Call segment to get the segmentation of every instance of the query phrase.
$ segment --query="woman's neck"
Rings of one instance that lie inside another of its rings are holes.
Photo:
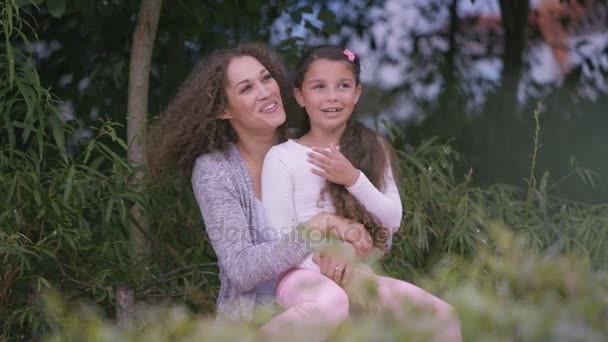
[[[267,134],[263,135],[240,135],[235,145],[243,157],[247,160],[261,163],[269,149],[273,146],[278,142],[278,136],[276,131],[275,134],[271,135]]]
[[[276,130],[274,134],[252,135],[240,134],[236,143],[235,144],[248,170],[252,180],[255,197],[259,199],[261,198],[261,176],[264,158],[270,148],[278,142],[278,133]]]

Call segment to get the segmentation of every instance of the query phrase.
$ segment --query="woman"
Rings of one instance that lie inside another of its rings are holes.
[[[158,174],[177,165],[191,177],[194,192],[204,220],[207,232],[218,259],[221,287],[216,306],[219,316],[234,320],[252,320],[255,304],[274,299],[274,288],[281,274],[297,265],[312,250],[304,235],[312,229],[331,233],[353,245],[360,256],[366,256],[371,250],[371,238],[360,224],[350,224],[347,220],[329,213],[322,213],[313,217],[293,233],[274,236],[263,229],[264,225],[260,197],[262,163],[267,152],[271,147],[284,140],[285,115],[282,94],[286,94],[283,68],[276,55],[262,44],[249,43],[217,51],[196,66],[162,115],[151,136],[156,138],[149,148],[152,173]],[[326,270],[345,264],[338,254],[324,251]],[[327,305],[333,315],[340,299],[332,298]]]

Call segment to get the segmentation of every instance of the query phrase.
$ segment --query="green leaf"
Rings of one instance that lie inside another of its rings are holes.
[[[117,163],[124,167],[125,169],[129,169],[129,165],[125,162],[126,161],[111,150],[111,149],[104,144],[100,143],[96,145],[107,154],[114,163]]]
[[[115,201],[115,199],[113,196],[109,201],[105,211],[104,214],[104,223],[107,224],[111,221],[110,220],[112,213]]]
[[[66,152],[64,130],[63,123],[58,112],[54,108],[50,117],[50,122],[52,130],[53,136],[63,158],[67,163],[67,157]]]
[[[125,202],[122,200],[120,200],[120,207],[119,205],[121,221],[120,222],[124,224],[127,222],[127,215],[128,209]]]
[[[6,199],[7,202],[10,202],[15,191],[17,185],[19,181],[18,173],[15,173],[14,179],[13,180],[10,184],[9,190]]]
[[[318,19],[324,22],[325,23],[330,23],[336,20],[335,14],[331,11],[327,9],[324,9],[319,12]]]
[[[50,283],[44,278],[40,276],[37,276],[35,277],[37,286],[36,284],[37,291],[39,291],[40,292],[43,286],[46,288],[50,288],[52,287]]]
[[[15,0],[15,3],[18,7],[22,7],[31,4],[39,5],[45,1],[43,0]]]
[[[65,190],[63,198],[63,200],[64,206],[68,201],[72,191],[72,187],[74,182],[75,170],[75,166],[73,163],[70,167],[66,181]]]
[[[297,12],[293,12],[289,13],[290,16],[292,20],[296,23],[300,23],[302,19],[302,13],[295,11]]]
[[[34,187],[36,188],[32,189],[32,194],[35,202],[38,207],[42,206],[42,202],[40,194],[39,189],[38,187]]]
[[[95,176],[96,177],[105,178],[105,175],[101,172],[99,171],[100,167],[105,160],[105,156],[100,156],[93,160],[89,166],[90,167],[86,167],[87,173],[88,176],[91,177]]]
[[[119,137],[118,136],[115,129],[109,129],[107,134],[109,134],[113,142],[117,142],[119,143],[121,147],[123,147],[125,151],[128,150],[128,147],[124,141],[124,140]],[[139,134],[141,134],[140,132]]]
[[[339,30],[337,26],[332,24],[325,24],[327,25],[323,26],[323,30],[325,34],[330,35],[339,34]]]
[[[30,86],[24,83],[18,78],[14,80],[20,92],[27,105],[27,111],[25,119],[25,122],[28,122],[30,120],[34,121],[33,115],[36,104],[36,95]]]
[[[6,34],[7,38],[6,37],[7,42],[6,46],[7,52],[7,60],[9,67],[9,83],[11,87],[12,87],[14,80],[15,71],[14,62],[14,52],[12,47],[9,43],[8,34]]]
[[[303,13],[307,13],[311,14],[315,11],[314,10],[312,5],[306,5],[302,7],[298,10],[301,11]]]
[[[8,78],[7,80],[6,76],[4,73],[4,68],[1,70],[3,70],[2,75],[3,73],[4,75],[1,77],[0,78],[0,84],[4,85],[2,86],[4,87],[0,88],[0,98],[2,98],[4,97],[12,90],[11,87],[5,85],[8,83]]]
[[[13,126],[8,116],[4,116],[5,120],[5,129],[8,134],[9,144],[9,151],[11,155],[12,155],[16,145],[16,140]],[[3,106],[4,108],[3,104],[0,104],[0,112],[2,112]]]
[[[541,194],[543,194],[543,196],[546,196],[546,193],[549,180],[549,172],[547,171],[545,171],[541,179],[540,186],[539,191],[540,189]]]
[[[47,0],[47,7],[51,15],[57,18],[61,17],[65,11],[65,0]]]
[[[90,140],[87,144],[86,150],[83,162],[84,163],[86,164],[88,161],[91,153],[95,146],[96,140],[92,139],[94,140]]]
[[[141,194],[137,193],[129,192],[125,192],[127,193],[122,194],[123,197],[134,203],[142,204],[142,206],[144,202],[144,198]]]

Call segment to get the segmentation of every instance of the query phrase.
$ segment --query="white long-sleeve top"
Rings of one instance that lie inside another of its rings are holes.
[[[265,157],[262,174],[262,200],[266,221],[266,229],[270,229],[279,234],[294,230],[298,225],[305,222],[315,215],[321,212],[335,212],[335,208],[328,195],[321,199],[320,195],[326,181],[323,177],[315,175],[310,170],[316,166],[307,161],[307,153],[313,150],[292,140],[272,147]],[[369,212],[375,215],[392,234],[399,228],[402,216],[402,205],[398,190],[389,164],[386,172],[384,185],[383,189],[377,189],[361,171],[355,185],[346,188]],[[319,270],[318,266],[313,262],[310,253],[300,266],[304,268]]]

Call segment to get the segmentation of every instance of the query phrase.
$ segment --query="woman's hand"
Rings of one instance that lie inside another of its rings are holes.
[[[350,243],[343,243],[338,245],[330,245],[320,250],[316,251],[313,255],[313,260],[319,267],[322,274],[335,281],[339,285],[343,287],[347,285],[352,278],[353,271],[355,267],[354,262],[355,249]]]
[[[360,171],[354,167],[350,161],[333,145],[329,148],[331,149],[312,148],[313,152],[307,154],[309,162],[321,170],[311,169],[312,173],[324,178],[333,183],[350,187],[354,185],[358,179]]]

